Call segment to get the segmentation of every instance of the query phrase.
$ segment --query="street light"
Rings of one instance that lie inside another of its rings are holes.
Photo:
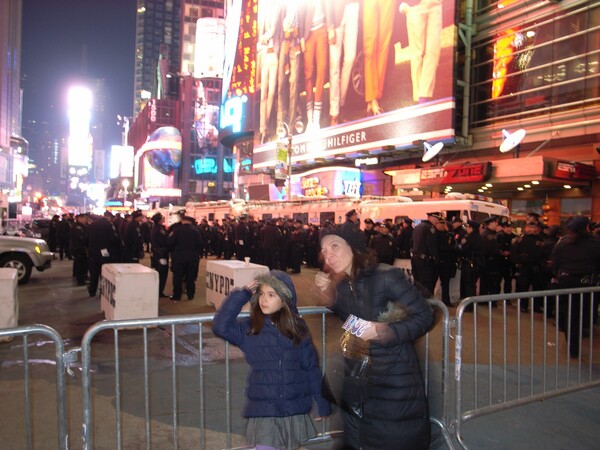
[[[287,200],[292,200],[292,164],[293,134],[291,129],[289,125],[285,122],[281,122],[276,132],[278,137],[281,139],[288,138],[287,147],[287,193]],[[299,119],[294,123],[294,128],[297,134],[301,134],[304,130],[304,123]]]

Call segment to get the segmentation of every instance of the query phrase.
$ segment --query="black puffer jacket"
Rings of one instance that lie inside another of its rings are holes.
[[[344,439],[347,446],[369,450],[428,449],[430,440],[430,426],[427,400],[416,354],[412,342],[427,332],[433,321],[433,314],[427,302],[400,269],[381,263],[375,268],[365,271],[363,275],[352,281],[347,279],[338,284],[336,291],[336,302],[331,308],[344,322],[350,314],[370,321],[387,322],[391,332],[386,342],[377,344],[371,341],[370,350],[371,361],[366,377],[361,389],[363,417],[359,418],[349,411],[342,408],[344,417]],[[400,320],[384,317],[391,306],[403,311],[404,317]],[[355,393],[348,389],[349,380],[346,376],[343,397],[354,397]],[[342,397],[342,405],[347,400]]]

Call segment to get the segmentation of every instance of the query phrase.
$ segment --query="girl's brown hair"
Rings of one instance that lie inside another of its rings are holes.
[[[288,299],[281,298],[283,307],[278,311],[270,315],[271,320],[275,326],[283,335],[292,340],[297,345],[305,338],[311,335],[306,322],[300,316],[297,311],[290,308]],[[260,285],[251,301],[250,316],[250,326],[249,335],[254,335],[259,334],[264,325],[265,315],[260,308],[258,298]]]

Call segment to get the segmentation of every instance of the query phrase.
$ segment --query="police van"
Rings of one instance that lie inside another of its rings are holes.
[[[451,194],[451,196],[441,200],[414,201],[407,197],[378,197],[348,198],[306,198],[288,201],[246,201],[188,202],[185,207],[186,213],[199,221],[205,218],[208,222],[221,221],[225,218],[234,218],[244,215],[251,216],[256,220],[269,220],[275,218],[286,218],[290,220],[299,220],[308,224],[322,225],[328,222],[339,224],[345,222],[345,213],[353,209],[358,212],[361,222],[368,217],[377,223],[389,218],[396,222],[408,217],[417,223],[426,218],[428,212],[439,212],[449,219],[459,216],[463,221],[472,220],[480,222],[491,216],[508,217],[509,213],[507,206],[496,203],[487,198],[479,198],[465,194]]]

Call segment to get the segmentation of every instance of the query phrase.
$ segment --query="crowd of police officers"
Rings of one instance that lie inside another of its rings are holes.
[[[460,217],[445,218],[440,212],[432,212],[415,227],[410,218],[387,219],[379,223],[365,218],[362,228],[356,209],[348,212],[342,227],[355,227],[363,232],[367,245],[377,255],[379,262],[392,265],[399,259],[409,260],[414,281],[427,297],[432,297],[439,280],[442,302],[450,307],[459,300],[450,298],[450,282],[460,268],[460,298],[504,293],[521,292],[595,285],[600,265],[600,224],[593,224],[584,216],[573,217],[566,225],[566,233],[563,237],[558,226],[546,226],[538,214],[528,214],[522,234],[517,237],[508,218],[489,217],[481,223],[470,220],[464,224]],[[100,217],[83,214],[71,217],[65,214],[60,222],[55,215],[52,251],[59,250],[60,256],[73,259],[73,274],[79,286],[87,285],[90,296],[96,296],[102,264],[111,262],[136,263],[149,252],[152,266],[159,274],[159,297],[167,297],[165,290],[169,269],[173,272],[172,300],[180,301],[184,288],[188,299],[193,299],[200,258],[211,256],[218,258],[243,260],[247,256],[253,262],[275,269],[300,273],[303,264],[320,269],[319,226],[282,218],[259,220],[246,216],[216,220],[210,223],[204,218],[199,223],[182,210],[177,213],[180,219],[166,229],[163,215],[158,213],[148,218],[138,211],[122,216],[106,212]],[[532,302],[520,301],[521,312],[543,313],[543,299],[535,298]],[[553,302],[546,302],[547,314],[550,318],[555,314]],[[578,310],[571,316],[578,317]]]

